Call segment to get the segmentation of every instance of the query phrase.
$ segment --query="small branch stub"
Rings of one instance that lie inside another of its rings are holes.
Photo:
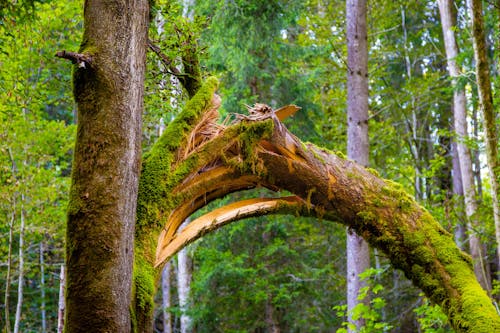
[[[55,56],[61,58],[67,59],[71,61],[72,63],[77,64],[79,68],[85,68],[90,67],[90,66],[92,62],[92,57],[88,55],[69,51],[62,50],[64,51],[58,51]]]

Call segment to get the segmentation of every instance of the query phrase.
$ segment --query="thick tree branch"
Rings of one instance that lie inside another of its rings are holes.
[[[169,161],[168,172],[158,174],[151,189],[158,188],[157,184],[167,184],[169,188],[142,203],[151,213],[144,215],[139,214],[139,226],[138,245],[142,244],[143,264],[158,279],[160,262],[156,260],[157,240],[161,237],[166,247],[160,246],[160,251],[179,247],[207,231],[244,216],[234,213],[228,218],[214,218],[214,225],[209,224],[210,217],[193,225],[190,236],[185,234],[176,234],[179,224],[194,211],[211,201],[232,192],[258,186],[286,190],[296,195],[310,210],[308,214],[320,216],[324,219],[339,221],[362,236],[373,246],[384,252],[395,267],[400,269],[435,303],[441,305],[457,332],[483,332],[500,331],[500,319],[484,290],[479,285],[473,273],[470,257],[459,250],[448,233],[410,196],[398,184],[380,178],[374,173],[351,161],[343,159],[333,153],[302,142],[292,134],[285,127],[271,112],[255,120],[246,119],[223,130],[186,153],[179,153],[186,144],[189,134],[203,117],[197,116],[176,136],[182,139],[166,150],[161,144],[155,150],[158,157],[173,154]],[[148,179],[155,160],[147,158],[141,180]],[[190,113],[187,109],[180,115],[180,119],[187,119]],[[211,108],[207,104],[201,112],[207,112]],[[139,193],[139,206],[143,199]],[[210,100],[208,94],[203,99]],[[154,292],[154,285],[149,288]],[[146,243],[148,250],[144,251]]]

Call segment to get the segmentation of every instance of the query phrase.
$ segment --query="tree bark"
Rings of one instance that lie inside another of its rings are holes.
[[[179,302],[179,306],[181,311],[180,322],[180,329],[181,333],[187,333],[191,331],[190,327],[191,325],[191,319],[187,312],[189,308],[189,296],[191,283],[192,265],[192,261],[188,253],[186,247],[177,253],[177,286]],[[183,226],[189,224],[189,220],[186,220],[183,224],[180,229],[181,231]]]
[[[64,322],[66,305],[65,298],[66,279],[65,276],[65,266],[61,264],[59,279],[59,295],[58,302],[57,333],[63,333],[64,329]]]
[[[172,333],[172,316],[169,309],[171,306],[171,294],[170,290],[171,284],[171,266],[170,262],[167,262],[164,267],[162,273],[162,282],[161,286],[162,294],[162,303],[163,325],[163,333]]]
[[[147,0],[108,1],[86,0],[84,6],[84,34],[74,74],[74,95],[78,111],[78,125],[68,212],[66,257],[67,263],[67,292],[65,332],[130,332],[131,326],[129,310],[130,306],[133,253],[133,241],[138,180],[140,169],[141,131],[141,115],[143,108],[143,92],[147,38],[149,5]]]
[[[40,274],[40,280],[41,302],[41,320],[42,324],[41,331],[42,333],[46,333],[47,329],[46,312],[46,301],[45,278],[45,273],[44,250],[44,245],[43,241],[39,244]]]
[[[13,332],[18,333],[20,329],[23,299],[24,275],[24,243],[25,221],[24,199],[25,200],[24,194],[21,194],[20,222],[19,241],[19,253],[18,276],[18,294]]]
[[[482,1],[478,0],[471,0],[471,10],[474,52],[476,65],[476,75],[477,87],[481,109],[483,114],[483,127],[485,132],[486,154],[489,174],[495,226],[496,243],[497,251],[497,263],[500,264],[500,233],[500,163],[498,155],[498,131],[496,123],[496,113],[494,109],[490,77],[489,65],[484,27]]]
[[[460,164],[460,166],[469,231],[469,241],[471,254],[474,261],[474,267],[475,273],[482,287],[486,290],[490,290],[491,286],[484,261],[484,251],[479,237],[476,232],[479,222],[476,215],[478,207],[476,196],[470,151],[465,142],[468,136],[467,125],[466,98],[464,89],[457,86],[457,81],[461,73],[460,69],[456,61],[458,54],[458,47],[456,42],[453,28],[454,22],[452,11],[452,2],[449,0],[439,0],[439,7],[448,64],[449,72],[455,86],[454,95],[454,127],[458,137],[457,148]]]
[[[354,161],[366,167],[369,162],[368,117],[368,62],[366,18],[367,8],[366,0],[346,0],[347,47],[347,65],[348,69],[347,84],[347,156]],[[347,299],[348,321],[354,325],[357,332],[364,324],[365,320],[361,317],[355,321],[352,317],[353,309],[360,303],[368,304],[370,299],[359,300],[358,296],[362,288],[366,286],[365,282],[360,279],[360,274],[370,267],[370,254],[367,241],[348,228],[347,233]]]

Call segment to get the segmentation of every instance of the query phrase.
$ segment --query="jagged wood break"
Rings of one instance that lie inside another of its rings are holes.
[[[396,183],[382,179],[372,170],[368,170],[327,150],[302,142],[287,130],[276,113],[260,105],[250,111],[250,116],[238,117],[238,121],[228,126],[217,125],[213,116],[221,102],[214,94],[217,87],[216,79],[210,78],[187,104],[182,113],[172,122],[144,160],[139,188],[138,213],[136,236],[134,323],[139,331],[152,331],[153,297],[163,263],[184,246],[207,233],[233,221],[246,217],[273,213],[315,216],[345,224],[362,236],[373,246],[384,252],[394,266],[399,269],[434,302],[442,306],[456,332],[500,332],[500,318],[487,295],[475,279],[470,258],[456,247],[450,234],[422,207]],[[191,222],[182,232],[178,232],[179,225],[195,211],[212,201],[233,192],[258,187],[265,187],[274,191],[285,190],[295,195],[281,198],[252,199],[228,205]],[[292,106],[285,113],[293,114],[297,109]]]

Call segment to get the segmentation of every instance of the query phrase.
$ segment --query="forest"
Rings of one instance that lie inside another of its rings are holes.
[[[294,332],[423,332],[500,332],[500,162],[499,158],[500,2],[475,0],[402,1],[242,0],[77,0],[0,0],[0,332],[49,332],[244,332],[267,333]]]

